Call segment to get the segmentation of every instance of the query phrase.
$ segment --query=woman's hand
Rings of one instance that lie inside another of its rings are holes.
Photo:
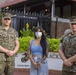
[[[39,63],[34,62],[33,64],[36,69],[38,69],[40,67]]]
[[[41,66],[41,62],[38,62],[38,66],[40,67]]]

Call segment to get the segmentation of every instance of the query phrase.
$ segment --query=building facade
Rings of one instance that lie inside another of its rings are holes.
[[[36,0],[31,0],[33,1],[29,0],[16,0],[18,1],[14,0],[2,0],[4,1],[0,0],[0,8],[2,8],[3,9],[8,7],[8,8],[12,10],[15,9],[13,10],[23,11],[24,13],[27,12],[34,12],[46,14],[53,14],[55,17],[55,15],[62,18],[70,18],[72,16],[76,16],[75,12],[76,13],[75,7],[76,9],[76,1],[74,0],[40,0],[42,1]],[[53,10],[51,9],[53,8]],[[53,4],[53,7],[52,6]]]
[[[44,27],[43,25],[44,30],[48,30],[45,32],[49,31],[48,32],[51,37],[61,37],[66,29],[69,28],[68,22],[69,24],[70,20],[69,20],[72,16],[76,16],[76,9],[75,11],[76,5],[76,0],[39,0],[41,1],[37,0],[3,0],[5,2],[1,2],[3,1],[1,0],[0,1],[0,7],[3,12],[6,10],[17,11],[25,13],[24,14],[28,12],[31,13],[35,13],[35,12],[40,14],[40,13],[45,15],[49,17],[50,17],[51,21],[50,19],[50,25],[46,25],[48,24],[48,21]],[[21,17],[18,22],[24,22],[23,21],[22,19],[21,21]],[[19,25],[21,26],[19,27],[24,27],[24,26]],[[17,29],[16,25],[15,26]],[[18,23],[20,24],[22,23]],[[23,25],[23,23],[21,24]],[[60,35],[59,33],[60,31]]]

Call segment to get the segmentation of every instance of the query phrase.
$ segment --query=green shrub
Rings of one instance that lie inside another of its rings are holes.
[[[20,29],[21,37],[25,37],[29,36],[33,37],[34,35],[33,31],[30,29],[24,29],[24,27],[21,31]]]
[[[19,52],[26,52],[28,48],[29,42],[32,38],[33,40],[33,37],[28,36],[26,37],[21,37],[19,38],[20,46],[18,53]]]
[[[20,46],[18,53],[19,52],[26,52],[28,48],[29,42],[29,41],[33,39],[33,37],[28,36],[26,37],[21,37],[19,38]],[[60,41],[60,39],[51,38],[53,39],[48,38],[47,39],[49,43],[50,48],[50,52],[58,52],[58,48]]]
[[[59,42],[60,44],[60,39],[58,38],[59,39],[51,38],[53,39],[48,38],[47,40],[48,40],[50,48],[50,52],[58,52]]]

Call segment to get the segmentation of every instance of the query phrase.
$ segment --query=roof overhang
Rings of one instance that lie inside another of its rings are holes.
[[[76,1],[76,0],[72,0],[72,1]]]
[[[14,0],[12,1],[6,2],[0,5],[0,8],[2,8],[14,5],[20,3],[27,1],[28,0]]]

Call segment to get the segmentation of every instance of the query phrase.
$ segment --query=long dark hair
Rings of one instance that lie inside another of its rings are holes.
[[[44,55],[47,56],[46,49],[47,51],[47,41],[43,30],[41,26],[39,26],[35,28],[34,34],[35,36],[35,32],[39,31],[38,30],[39,28],[42,33],[41,39],[40,42],[41,47],[42,45],[43,53],[43,57]],[[36,40],[36,35],[35,38]]]

